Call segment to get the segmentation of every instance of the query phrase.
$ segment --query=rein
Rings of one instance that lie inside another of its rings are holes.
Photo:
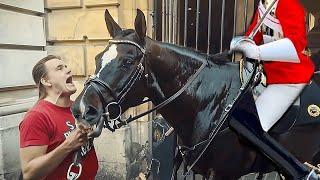
[[[254,71],[250,77],[240,88],[236,96],[232,101],[230,104],[228,104],[224,110],[224,113],[220,118],[216,127],[212,130],[207,139],[200,142],[191,147],[183,146],[179,145],[179,149],[181,154],[184,155],[189,152],[194,150],[199,146],[204,143],[207,142],[207,143],[198,156],[189,167],[186,172],[183,176],[183,178],[185,178],[200,159],[205,152],[206,151],[213,140],[218,133],[220,129],[228,118],[230,113],[231,113],[236,106],[237,104],[245,93],[253,83],[257,80],[257,76],[261,72],[257,72],[258,63],[256,60],[254,63]],[[182,153],[182,149],[187,149],[183,152]]]
[[[146,50],[138,44],[132,41],[124,40],[110,40],[109,43],[118,44],[128,44],[136,46],[143,54],[143,56],[140,60],[135,71],[132,74],[130,79],[126,85],[122,89],[118,97],[109,84],[103,81],[96,75],[90,77],[86,83],[87,87],[90,85],[94,88],[99,95],[99,97],[104,107],[104,111],[101,116],[100,121],[103,119],[104,123],[104,127],[112,131],[114,131],[125,125],[154,111],[162,108],[167,105],[182,94],[200,73],[207,65],[207,61],[203,61],[201,65],[193,75],[189,77],[185,85],[178,91],[167,99],[162,102],[151,109],[147,111],[133,117],[131,116],[124,120],[120,120],[121,112],[121,104],[126,95],[132,88],[137,81],[141,78],[143,73],[146,69],[144,65]],[[106,102],[102,92],[101,91],[98,86],[100,86],[108,90],[116,101],[114,101],[108,104],[104,103]],[[116,118],[110,119],[109,105],[116,105],[119,110],[119,114]],[[149,74],[145,73],[145,78],[147,78]],[[146,100],[139,104],[141,104],[151,100]],[[98,136],[93,136],[96,137]]]
[[[201,65],[193,75],[189,77],[185,85],[178,91],[167,99],[162,102],[151,109],[147,111],[133,117],[131,116],[125,120],[121,120],[121,116],[122,110],[120,105],[123,101],[124,98],[134,85],[142,76],[143,72],[145,72],[145,68],[143,64],[145,58],[146,50],[136,43],[132,41],[124,40],[109,40],[109,43],[118,44],[130,44],[136,46],[143,54],[143,55],[138,64],[136,70],[132,73],[131,77],[128,82],[123,88],[120,92],[118,97],[109,84],[100,79],[97,75],[90,76],[88,80],[85,83],[85,87],[87,88],[91,85],[97,93],[104,107],[103,112],[96,123],[96,129],[91,134],[90,138],[98,137],[101,133],[103,127],[107,128],[112,132],[129,123],[152,112],[161,108],[165,106],[181,95],[195,79],[200,73],[207,65],[207,61],[203,61]],[[67,180],[75,180],[79,178],[81,174],[82,170],[81,159],[79,155],[81,149],[75,153],[73,163],[69,167],[67,174]],[[110,119],[109,106],[116,105],[119,109],[119,114],[116,118]],[[115,100],[107,104],[103,94],[99,87],[99,86],[108,91]],[[74,166],[79,168],[79,172],[75,173],[71,172],[71,168]],[[145,78],[147,78],[149,74],[145,73]],[[147,100],[140,103],[141,104],[151,100]]]
[[[224,111],[224,113],[220,118],[217,125],[210,134],[208,138],[209,139],[204,140],[190,148],[190,147],[183,146],[179,146],[180,151],[183,156],[184,152],[183,154],[181,150],[183,148],[187,149],[186,153],[196,149],[196,147],[207,141],[209,141],[208,142],[204,148],[198,156],[189,167],[186,172],[183,176],[183,178],[187,178],[186,177],[205,152],[217,134],[224,123],[228,118],[230,113],[235,107],[237,103],[238,103],[242,96],[248,89],[252,83],[254,83],[259,79],[261,75],[261,70],[257,72],[257,68],[259,63],[260,58],[258,61],[254,61],[254,71],[248,80],[244,84],[242,76],[242,70],[243,62],[240,61],[240,80],[242,85],[238,93],[231,103],[227,105]],[[248,37],[251,39],[255,36],[262,24],[267,15],[268,14],[269,14],[274,6],[278,0],[273,0],[272,2],[264,14],[256,25],[253,30]]]

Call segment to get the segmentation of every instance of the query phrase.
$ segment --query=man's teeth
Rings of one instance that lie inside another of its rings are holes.
[[[73,81],[67,81],[66,84],[72,84],[73,85],[74,84]]]

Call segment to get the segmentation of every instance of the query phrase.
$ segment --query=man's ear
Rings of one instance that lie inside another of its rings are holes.
[[[40,83],[44,85],[45,86],[51,87],[52,85],[50,81],[45,79],[46,78],[41,78]]]

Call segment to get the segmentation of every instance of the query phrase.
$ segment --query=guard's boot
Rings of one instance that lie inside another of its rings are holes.
[[[288,179],[298,180],[305,178],[309,173],[306,167],[301,163],[292,155],[277,142],[267,133],[263,131],[257,114],[252,94],[249,90],[244,96],[232,113],[229,124],[230,128],[237,132],[241,136],[247,140],[259,151],[263,154],[275,164],[279,169]]]

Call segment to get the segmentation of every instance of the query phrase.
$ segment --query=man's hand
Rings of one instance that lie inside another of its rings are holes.
[[[76,149],[80,148],[80,147],[85,145],[88,141],[88,129],[82,126],[80,126],[73,131],[70,134],[63,143],[66,148],[70,151],[76,150]]]
[[[255,44],[255,42],[247,37],[243,36],[239,36],[233,38],[230,44],[230,50],[235,51],[239,51],[243,53],[245,57],[247,57],[253,59],[260,60],[260,51],[259,47]]]
[[[88,139],[87,135],[90,130],[87,128],[80,126],[70,133],[66,140],[56,148],[50,152],[46,154],[47,149],[47,145],[41,146],[31,146],[20,148],[21,163],[22,167],[23,175],[24,179],[40,179],[44,178],[56,168],[64,159],[68,155],[73,151],[79,148],[87,143]]]

